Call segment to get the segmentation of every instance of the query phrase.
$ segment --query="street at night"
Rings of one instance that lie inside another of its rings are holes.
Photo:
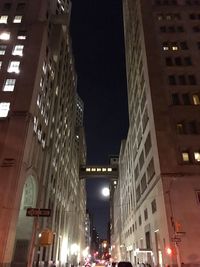
[[[200,267],[200,103],[200,11],[200,0],[10,0],[0,0],[0,267]]]

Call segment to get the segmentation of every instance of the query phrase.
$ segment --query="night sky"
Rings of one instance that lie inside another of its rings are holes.
[[[124,50],[123,26],[121,0],[72,0],[72,9],[71,28],[72,44],[75,61],[75,66],[78,77],[78,92],[84,103],[85,108],[84,119],[87,147],[87,164],[108,164],[108,156],[111,154],[119,154],[121,139],[126,138],[128,125],[127,98],[126,80]],[[103,186],[108,184],[108,180],[100,178],[87,180],[88,209],[93,213],[96,228],[102,238],[106,238],[107,225],[109,218],[109,211],[108,200],[102,199],[100,191]]]

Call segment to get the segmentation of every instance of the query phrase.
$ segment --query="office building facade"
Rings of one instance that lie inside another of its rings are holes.
[[[200,231],[198,225],[200,218],[199,210],[200,206],[199,198],[200,178],[199,165],[200,161],[199,144],[200,139],[199,116],[200,112],[199,69],[200,56],[199,49],[199,13],[200,1],[186,0],[123,0],[123,6],[127,76],[128,96],[129,120],[130,124],[126,143],[119,160],[120,172],[119,178],[121,215],[121,248],[125,247],[125,258],[135,263],[147,262],[154,266],[183,266],[200,266],[200,255],[198,247]]]
[[[70,1],[45,1],[36,0],[32,1],[2,0],[0,4],[0,109],[0,225],[0,266],[24,266],[41,263],[48,265],[54,262],[58,264],[74,263],[78,260],[81,247],[84,241],[85,203],[85,193],[84,182],[79,183],[79,168],[80,160],[84,161],[85,151],[80,152],[80,148],[84,149],[84,138],[77,143],[76,137],[77,133],[76,117],[79,113],[76,107],[76,85],[77,81],[71,47],[69,28],[71,5]],[[26,216],[27,208],[46,209],[51,213],[49,217],[38,217]],[[49,246],[40,246],[40,236],[43,229],[49,229],[53,236]]]

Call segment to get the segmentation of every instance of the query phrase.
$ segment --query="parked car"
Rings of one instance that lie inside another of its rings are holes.
[[[133,267],[131,262],[125,261],[120,261],[119,263],[118,261],[117,267]]]

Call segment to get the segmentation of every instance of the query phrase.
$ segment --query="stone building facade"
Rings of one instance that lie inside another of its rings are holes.
[[[84,137],[82,133],[77,143],[77,130],[76,117],[79,112],[76,106],[76,94],[77,79],[74,67],[74,61],[72,53],[69,31],[71,4],[69,0],[52,1],[44,0],[9,1],[3,0],[0,4],[0,109],[0,266],[7,266],[29,266],[33,263],[43,262],[48,265],[54,261],[59,265],[78,261],[84,243],[84,228],[86,207],[85,186],[83,181],[79,182],[79,164],[85,161],[86,149]],[[38,241],[40,233],[45,227],[53,231],[53,244],[47,247],[40,247]],[[51,217],[26,217],[26,211],[29,207],[51,209]],[[71,251],[71,245],[76,245],[76,251]]]
[[[200,110],[199,72],[200,68],[199,37],[199,13],[200,1],[186,0],[123,0],[126,61],[128,93],[129,120],[130,125],[125,146],[120,157],[120,174],[118,186],[120,187],[121,231],[121,250],[125,247],[124,257],[134,263],[148,262],[153,266],[179,266],[183,263],[191,267],[200,265],[199,241],[200,231],[199,227],[200,215],[199,211],[200,207],[199,195],[200,183],[200,148],[199,144],[200,138],[199,118]]]

